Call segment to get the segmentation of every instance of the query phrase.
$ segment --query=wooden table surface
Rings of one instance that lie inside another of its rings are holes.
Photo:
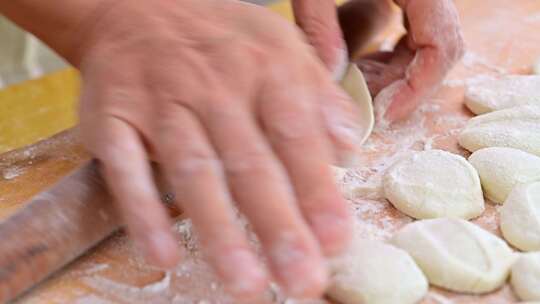
[[[411,220],[391,207],[380,195],[380,176],[395,159],[413,151],[436,148],[467,155],[457,144],[456,135],[471,115],[462,104],[464,85],[486,76],[512,73],[529,74],[532,62],[540,56],[540,0],[456,0],[462,20],[467,46],[467,51],[461,64],[455,68],[438,93],[418,109],[410,119],[390,129],[378,129],[368,141],[362,154],[363,166],[348,170],[340,182],[357,220],[358,232],[367,237],[384,239]],[[176,224],[181,246],[185,249],[186,257],[178,267],[169,271],[162,271],[145,264],[128,238],[121,233],[113,236],[33,290],[19,299],[19,303],[234,303],[224,292],[204,260],[188,221],[184,220]],[[55,75],[10,88],[0,93],[0,103],[8,108],[0,110],[1,124],[0,151],[16,147],[58,131],[74,124],[73,103],[79,93],[76,72],[64,71]],[[17,210],[23,202],[71,171],[88,158],[77,139],[77,132],[67,132],[38,144],[0,156],[0,219],[7,217]],[[432,288],[422,303],[513,303],[517,301],[508,285],[495,292],[482,296],[460,295]],[[497,208],[488,201],[485,213],[473,222],[499,235]],[[262,303],[286,303],[278,292],[271,287]],[[275,9],[290,16],[284,4],[278,4]],[[39,113],[31,113],[32,109],[39,106]]]

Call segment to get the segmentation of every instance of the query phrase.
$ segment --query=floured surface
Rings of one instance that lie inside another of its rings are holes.
[[[412,220],[395,209],[381,197],[381,178],[386,168],[398,159],[411,152],[437,148],[467,156],[466,152],[458,146],[456,137],[465,123],[472,115],[463,105],[463,85],[490,76],[508,73],[530,73],[532,64],[540,55],[540,37],[537,32],[540,22],[540,0],[519,0],[515,1],[499,0],[455,0],[460,10],[468,50],[462,64],[453,71],[438,94],[425,104],[407,121],[389,130],[376,129],[365,145],[365,152],[361,156],[363,166],[346,171],[340,184],[350,201],[362,234],[366,237],[386,240],[398,229]],[[233,303],[224,294],[193,242],[186,243],[192,248],[182,264],[170,272],[170,281],[164,272],[145,265],[135,253],[133,246],[124,236],[118,234],[26,296],[20,303],[213,303]],[[0,177],[0,217],[5,216],[17,208],[20,202],[34,194],[64,175],[84,159],[85,155],[76,143],[64,141],[55,148],[41,154],[33,152],[17,161],[5,161],[5,168],[20,167],[7,171],[8,179]],[[499,290],[483,296],[461,295],[432,287],[422,304],[505,304],[518,302],[508,285],[505,286]],[[498,226],[498,208],[487,202],[483,216],[473,221],[486,229],[499,235]],[[287,301],[274,291],[268,291],[266,303],[299,304],[294,301]]]

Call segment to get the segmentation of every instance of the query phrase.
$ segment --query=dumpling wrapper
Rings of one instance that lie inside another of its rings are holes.
[[[351,63],[348,67],[340,83],[342,87],[358,105],[360,110],[360,116],[358,120],[361,132],[362,133],[357,135],[360,140],[359,145],[365,142],[373,130],[375,120],[372,99],[365,79],[362,73],[356,65]]]

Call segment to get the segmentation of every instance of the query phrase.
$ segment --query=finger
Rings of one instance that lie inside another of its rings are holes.
[[[410,49],[417,50],[415,56],[407,70],[405,79],[399,80],[381,92],[377,98],[384,107],[379,107],[378,115],[390,121],[400,120],[406,116],[423,100],[434,92],[452,66],[463,54],[463,40],[459,25],[459,19],[457,11],[452,1],[448,0],[433,1],[429,0],[404,0],[397,3],[404,9],[407,17],[409,32],[407,43]]]
[[[305,33],[309,42],[315,49],[319,57],[325,65],[331,72],[336,80],[341,78],[345,72],[348,60],[348,54],[337,17],[337,10],[334,0],[293,0],[292,4],[296,21],[299,26]]]
[[[264,92],[261,102],[260,114],[265,131],[273,147],[286,169],[293,184],[299,205],[305,218],[318,239],[325,254],[334,255],[341,252],[349,241],[351,224],[346,204],[337,190],[329,164],[332,160],[330,140],[318,118],[316,94],[290,89],[284,90],[276,86]],[[296,88],[301,86],[293,84],[289,87]]]
[[[323,263],[323,259],[315,239],[308,228],[296,206],[295,198],[285,172],[264,140],[251,114],[242,110],[232,101],[228,107],[226,101],[222,101],[219,108],[208,109],[206,125],[213,142],[224,164],[230,188],[241,210],[252,224],[267,254],[273,274],[292,296],[309,297],[320,296],[326,284],[326,273]]]
[[[366,134],[365,128],[368,128],[368,122],[361,121],[362,116],[359,108],[354,100],[342,89],[338,86],[333,84],[328,84],[326,90],[319,90],[320,95],[314,98],[318,102],[319,106],[320,119],[323,123],[327,135],[330,139],[332,144],[334,156],[334,164],[341,167],[354,167],[359,165],[359,153],[361,153],[362,143],[366,138],[362,137]]]
[[[426,97],[431,95],[438,87],[438,83],[443,79],[436,76],[441,73],[441,68],[432,66],[437,62],[435,49],[425,48],[418,51],[413,62],[408,68],[405,74],[405,79],[400,79],[383,89],[375,98],[375,110],[378,120],[391,122],[403,119],[409,115]],[[430,75],[434,78],[425,78]],[[420,74],[421,71],[426,74]]]
[[[129,233],[145,254],[146,258],[157,266],[168,268],[175,267],[179,259],[179,249],[171,228],[171,223],[164,206],[161,203],[153,181],[151,169],[144,149],[138,134],[129,124],[119,118],[108,116],[97,122],[99,129],[104,131],[95,135],[91,141],[91,150],[102,163],[105,180],[112,191],[118,208],[127,225]],[[83,123],[83,129],[87,127]]]
[[[239,226],[237,220],[223,174],[221,164],[206,138],[205,132],[191,112],[182,106],[171,103],[164,107],[159,133],[161,134],[160,145],[164,167],[169,181],[173,186],[178,197],[182,197],[182,207],[191,219],[199,234],[200,240],[208,256],[210,262],[228,288],[233,294],[241,297],[254,296],[262,292],[266,288],[267,282],[266,274],[248,244],[245,233]]]
[[[351,0],[340,6],[338,12],[339,23],[349,51],[350,59],[356,59],[364,49],[371,41],[379,31],[385,27],[391,19],[392,15],[392,8],[389,0]]]

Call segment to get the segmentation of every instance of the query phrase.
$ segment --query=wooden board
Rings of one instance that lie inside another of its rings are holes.
[[[456,135],[471,115],[462,105],[463,85],[474,82],[481,75],[491,75],[509,73],[529,73],[531,63],[540,56],[540,36],[537,32],[540,25],[540,0],[456,0],[462,18],[468,50],[463,61],[452,73],[436,96],[422,106],[409,120],[390,130],[377,130],[366,144],[362,155],[364,166],[347,171],[340,183],[354,210],[360,232],[363,236],[383,239],[411,220],[394,209],[380,197],[380,177],[385,168],[395,160],[411,151],[435,148],[439,148],[466,155],[456,142]],[[122,234],[117,234],[20,299],[18,303],[234,303],[222,290],[219,283],[204,261],[188,222],[179,222],[175,228],[179,233],[180,242],[186,253],[183,263],[173,270],[165,272],[147,265],[137,254],[133,244]],[[37,146],[0,157],[0,218],[8,216],[18,208],[23,201],[65,175],[88,157],[81,147],[75,134],[64,134]],[[487,303],[491,304],[514,303],[516,299],[509,287],[505,286],[496,292],[480,297],[456,294],[432,288],[422,303]],[[488,202],[486,212],[475,222],[498,235],[498,209]],[[275,291],[269,291],[262,303],[286,303]],[[10,141],[18,145],[24,141]]]

